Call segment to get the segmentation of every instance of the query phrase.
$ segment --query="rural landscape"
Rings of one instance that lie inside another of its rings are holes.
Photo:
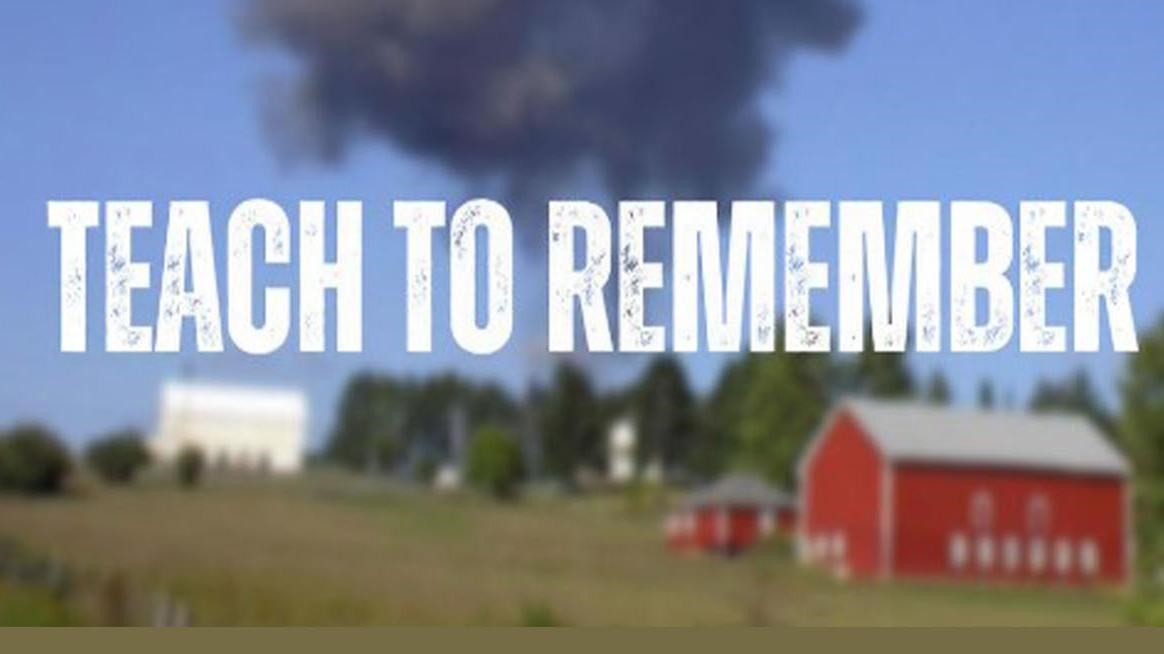
[[[518,627],[693,626],[730,627],[1164,627],[1164,278],[1152,248],[1163,240],[1164,3],[840,0],[208,0],[197,2],[0,1],[0,177],[4,182],[0,249],[0,632],[37,637],[40,627],[130,627],[109,634],[181,639],[201,627]]]
[[[797,489],[796,464],[832,406],[848,397],[942,409],[953,401],[942,375],[915,381],[903,354],[753,356],[728,367],[709,397],[693,394],[677,361],[659,357],[629,388],[600,392],[583,369],[564,362],[549,382],[518,401],[499,387],[449,375],[420,380],[362,373],[350,381],[327,441],[293,470],[274,471],[266,454],[159,447],[168,435],[128,430],[93,440],[84,452],[71,452],[45,430],[30,426],[11,428],[0,442],[0,620],[6,624],[303,625],[418,624],[529,625],[776,625],[1151,624],[1161,620],[1158,470],[1164,424],[1158,421],[1158,390],[1164,382],[1164,326],[1142,336],[1141,352],[1128,360],[1120,412],[1109,412],[1084,374],[1040,384],[1027,407],[1006,406],[986,379],[966,411],[981,416],[1077,415],[1135,461],[1135,568],[1118,584],[1079,576],[1020,582],[988,576],[957,578],[851,578],[837,566],[807,565],[799,541],[808,524],[748,532],[765,536],[739,544],[728,533],[693,547],[672,546],[673,516],[712,481],[743,473],[792,498]],[[180,408],[161,406],[158,429],[195,439],[201,429],[186,400]],[[213,424],[220,433],[262,432],[260,423],[225,424],[222,413]],[[629,425],[632,448],[616,452],[613,424]],[[825,479],[843,489],[855,482]],[[162,401],[178,402],[168,389]]]

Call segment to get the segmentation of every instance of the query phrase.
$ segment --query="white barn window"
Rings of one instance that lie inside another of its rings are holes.
[[[1083,539],[1079,546],[1079,567],[1081,572],[1085,575],[1090,577],[1096,575],[1099,570],[1099,550],[1096,542],[1092,539]]]
[[[1017,571],[1021,564],[1022,555],[1020,542],[1017,536],[1010,534],[1003,538],[1002,543],[1002,566],[1007,573],[1013,573]]]
[[[1041,574],[1046,570],[1047,560],[1046,544],[1043,539],[1036,537],[1030,540],[1028,548],[1028,563],[1030,572],[1034,574]]]
[[[988,571],[992,569],[994,565],[995,554],[994,547],[994,540],[988,535],[982,535],[977,539],[976,548],[976,558],[979,569],[984,571]]]
[[[1072,567],[1072,548],[1070,542],[1066,539],[1060,539],[1056,541],[1054,557],[1055,557],[1055,570],[1061,577],[1070,574]]]
[[[1027,508],[1027,530],[1033,534],[1044,534],[1050,529],[1051,515],[1051,507],[1050,502],[1046,496],[1042,494],[1035,494],[1029,498]]]
[[[970,524],[974,529],[983,531],[991,528],[994,518],[994,500],[992,495],[989,491],[983,490],[978,490],[970,498],[969,516]]]
[[[956,571],[960,571],[964,569],[968,561],[969,555],[969,545],[966,536],[959,532],[955,532],[950,535],[948,547],[948,559],[950,567]]]

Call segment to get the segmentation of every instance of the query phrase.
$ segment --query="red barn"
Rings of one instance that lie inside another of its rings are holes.
[[[734,554],[750,548],[758,541],[775,533],[791,534],[794,530],[796,503],[792,498],[757,477],[734,473],[710,485],[691,494],[679,510],[668,517],[666,527],[668,544],[672,549],[706,551]]]
[[[1002,582],[1117,583],[1128,581],[1132,569],[1131,508],[1127,461],[1084,417],[956,410],[921,404],[857,400],[841,403],[827,418],[800,461],[800,520],[798,543],[802,559],[854,578],[932,578]]]

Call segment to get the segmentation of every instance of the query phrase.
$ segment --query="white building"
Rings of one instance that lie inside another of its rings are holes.
[[[459,467],[450,463],[446,463],[439,466],[436,471],[433,478],[433,489],[439,492],[450,493],[460,490],[462,486],[462,475]]]
[[[617,419],[610,427],[608,432],[607,453],[607,477],[609,482],[616,484],[625,484],[634,480],[636,469],[636,457],[637,435],[634,420],[628,417]]]
[[[162,387],[157,431],[151,442],[151,450],[156,460],[164,464],[171,461],[187,446],[201,450],[209,466],[248,471],[286,474],[299,472],[303,466],[307,412],[306,398],[301,391],[199,383],[171,382]]]

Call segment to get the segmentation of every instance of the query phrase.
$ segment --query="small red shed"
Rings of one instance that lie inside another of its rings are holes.
[[[826,419],[799,462],[801,512],[797,546],[803,560],[828,567],[840,576],[862,578],[906,577],[1029,583],[1124,583],[1131,577],[1133,549],[1128,463],[1117,449],[1083,417],[951,409],[917,403],[852,400],[840,403]]]
[[[791,497],[757,477],[744,474],[734,474],[725,477],[710,485],[694,492],[685,500],[680,509],[668,517],[666,527],[668,545],[674,550],[689,551],[706,551],[733,554],[749,549],[760,540],[776,533],[792,534],[794,530],[796,503]]]

